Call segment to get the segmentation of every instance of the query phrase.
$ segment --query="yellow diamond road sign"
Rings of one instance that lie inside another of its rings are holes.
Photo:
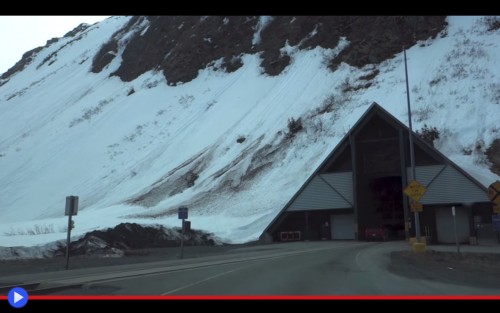
[[[410,197],[412,199],[417,202],[422,198],[426,191],[426,187],[421,184],[417,181],[416,180],[412,180],[407,187],[407,188],[404,189],[404,193]]]
[[[496,204],[500,204],[500,181],[496,181],[489,186],[488,191],[488,196],[491,202],[492,202]]]

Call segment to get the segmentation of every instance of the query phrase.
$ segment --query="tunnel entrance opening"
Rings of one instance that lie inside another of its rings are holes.
[[[370,182],[370,189],[372,192],[372,207],[374,211],[372,223],[366,229],[380,228],[385,231],[386,239],[395,240],[401,240],[405,238],[403,198],[402,189],[402,183],[401,176],[386,176],[372,179]]]

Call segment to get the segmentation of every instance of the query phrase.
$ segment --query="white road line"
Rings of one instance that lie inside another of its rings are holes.
[[[247,266],[243,266],[236,269],[231,270],[217,274],[201,280],[186,285],[166,292],[160,295],[166,295],[171,294],[184,289],[195,286],[213,279],[235,272],[251,266],[255,265],[255,263]],[[301,251],[300,253],[294,252],[283,255],[275,256],[271,256],[267,259],[271,259],[280,258],[286,256],[290,254],[294,255],[297,254],[304,254],[321,251],[323,250],[327,250],[345,247],[345,244],[340,246],[327,248],[328,249],[322,248],[318,248],[306,250]],[[359,252],[356,256],[356,262],[360,268],[358,260]],[[247,260],[250,261],[264,261],[265,259],[260,259],[258,260]]]
[[[247,266],[243,267],[242,267],[224,272],[217,274],[201,280],[194,282],[178,288],[171,290],[161,294],[162,295],[166,295],[171,294],[184,289],[195,286],[213,279],[235,272],[244,268],[249,267]]]
[[[308,249],[277,252],[265,255],[241,256],[223,260],[204,261],[197,263],[182,264],[170,265],[166,264],[160,267],[134,269],[130,270],[105,272],[94,274],[89,273],[51,279],[46,280],[45,282],[64,284],[98,284],[108,282],[132,279],[154,275],[187,270],[193,270],[201,268],[231,264],[273,259],[293,256],[297,255],[345,248],[346,247],[353,247],[363,245],[367,243],[359,242],[357,243],[342,243],[338,245],[317,247]]]

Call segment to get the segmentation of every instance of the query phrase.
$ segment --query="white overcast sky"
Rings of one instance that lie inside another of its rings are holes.
[[[73,29],[81,23],[85,23],[92,24],[108,17],[108,16],[2,16],[0,18],[0,51],[0,75],[5,72],[18,61],[19,61],[24,53],[39,46],[44,46],[48,40],[54,37],[61,37],[69,31]]]

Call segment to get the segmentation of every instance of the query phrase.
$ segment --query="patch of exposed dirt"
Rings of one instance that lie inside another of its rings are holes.
[[[215,178],[225,175],[212,192],[217,193],[224,193],[229,191],[234,192],[238,192],[252,185],[254,179],[271,168],[276,161],[284,157],[289,147],[292,143],[294,137],[288,136],[284,136],[277,134],[273,143],[269,143],[259,147],[261,141],[263,136],[250,146],[245,149],[240,156],[227,166],[216,173]],[[246,158],[251,158],[249,164],[242,170],[236,166],[241,166],[239,163]]]
[[[172,196],[176,194],[181,193],[185,190],[194,186],[196,181],[213,154],[205,150],[184,162],[180,165],[170,171],[159,180],[153,184],[153,187],[149,190],[127,201],[129,203],[137,205],[141,205],[147,207],[151,207],[156,205],[168,196]]]

